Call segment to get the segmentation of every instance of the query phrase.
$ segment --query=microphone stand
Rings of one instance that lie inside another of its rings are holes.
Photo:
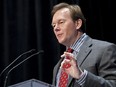
[[[22,61],[20,62],[9,70],[5,78],[4,83],[4,87],[7,87],[7,81],[9,73],[14,69],[20,65],[27,60],[34,56],[44,52],[45,51],[41,50],[40,51],[31,55]]]
[[[2,71],[0,74],[0,78],[4,72],[13,64],[20,58],[24,55],[28,53],[32,53],[30,52],[35,51],[35,49],[31,49],[31,50],[25,52],[20,55],[13,61],[3,70]]]

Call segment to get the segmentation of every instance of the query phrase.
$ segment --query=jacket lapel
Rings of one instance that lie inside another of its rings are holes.
[[[91,51],[92,50],[91,47],[92,45],[91,40],[93,39],[88,38],[85,42],[84,44],[83,42],[83,46],[81,48],[79,53],[76,58],[77,58],[77,62],[80,67],[81,67],[81,66],[83,62],[87,57]]]
[[[60,67],[61,63],[62,62],[64,58],[61,58],[57,64],[54,68],[53,79],[54,82],[51,84],[56,85],[55,82],[56,84],[56,79],[58,71]]]
[[[84,63],[83,62],[87,57],[91,51],[92,42],[91,44],[92,40],[90,37],[87,37],[86,41],[85,41],[80,49],[80,51],[77,56],[76,59],[77,57],[77,62],[80,67],[82,67],[80,66]],[[73,78],[70,76],[69,79],[68,86],[66,87],[69,87],[69,85],[71,82]]]

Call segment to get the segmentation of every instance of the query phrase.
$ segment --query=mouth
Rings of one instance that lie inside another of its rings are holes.
[[[57,34],[57,37],[61,37],[63,35],[61,34]]]

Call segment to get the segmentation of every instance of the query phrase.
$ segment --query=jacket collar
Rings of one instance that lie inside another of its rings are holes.
[[[81,67],[81,66],[86,58],[87,58],[88,54],[90,53],[92,49],[91,50],[92,43],[92,39],[88,36],[87,38],[80,49],[80,50],[76,58],[77,58],[77,62],[80,67]],[[71,77],[69,78],[68,87],[71,82],[73,78]]]

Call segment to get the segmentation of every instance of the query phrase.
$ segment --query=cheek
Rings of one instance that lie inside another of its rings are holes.
[[[65,31],[68,36],[69,36],[75,32],[76,30],[76,28],[75,27],[71,25],[72,26],[68,25],[70,26],[67,26],[66,31]]]

